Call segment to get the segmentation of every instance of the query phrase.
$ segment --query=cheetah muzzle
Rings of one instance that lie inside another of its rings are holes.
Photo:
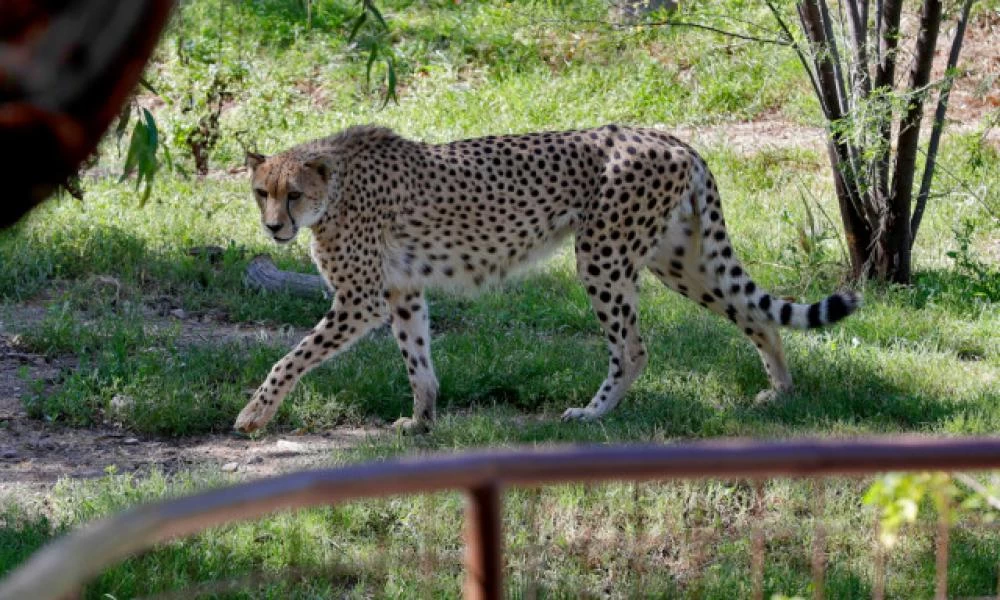
[[[575,237],[576,268],[606,338],[610,356],[607,377],[586,407],[566,409],[564,420],[596,420],[616,406],[647,364],[647,352],[639,331],[637,279],[648,268],[663,284],[734,322],[758,349],[772,386],[757,396],[769,400],[793,388],[777,327],[812,328],[839,321],[859,307],[860,297],[851,292],[836,293],[814,304],[796,304],[771,295],[754,284],[734,254],[728,237],[717,186],[705,162],[691,147],[665,132],[608,125],[597,129],[480,138],[433,145],[405,139],[384,128],[358,127],[295,147],[274,156],[247,155],[253,190],[265,232],[278,242],[288,242],[303,228],[312,229],[311,257],[335,294],[332,307],[307,336],[276,364],[237,419],[235,429],[249,433],[265,426],[303,374],[345,349],[374,328],[388,321],[405,361],[414,398],[413,416],[401,418],[397,426],[410,431],[425,431],[434,420],[438,385],[431,359],[426,287],[477,288],[502,280],[509,272],[539,259],[571,234]]]

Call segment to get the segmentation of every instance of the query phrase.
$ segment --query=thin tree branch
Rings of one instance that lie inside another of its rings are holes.
[[[971,7],[976,0],[966,0],[957,23],[956,29],[945,72],[944,79],[938,100],[928,146],[922,179],[910,225],[912,239],[915,240],[925,209],[936,165],[936,160],[939,144],[945,121],[950,93],[954,80],[954,70],[958,61]]]
[[[880,19],[878,23],[878,45],[879,61],[876,67],[876,75],[874,87],[885,93],[894,89],[896,54],[899,36],[899,25],[903,0],[884,0],[879,2]],[[874,159],[874,200],[878,206],[885,207],[889,197],[889,174],[891,162],[890,152],[893,116],[891,106],[878,106],[880,121],[875,145],[877,153]]]
[[[956,479],[971,489],[985,500],[989,506],[996,510],[1000,510],[1000,500],[995,496],[984,486],[968,474],[961,472],[954,472],[953,475]]]
[[[819,0],[820,14],[827,46],[831,55],[836,93],[839,104],[842,119],[851,115],[850,111],[851,105],[841,65],[841,59],[836,38],[833,31],[833,26],[826,0]],[[850,137],[839,131],[839,141],[844,147],[848,161],[847,165],[852,179],[851,186],[854,190],[853,197],[863,204],[862,198],[862,184],[859,152],[856,146],[850,142]]]
[[[783,32],[786,37],[792,41],[791,47],[794,49],[808,77],[816,95],[820,99],[822,108],[822,98],[823,96],[813,70],[805,56],[800,46],[792,34],[777,8],[773,5],[772,0],[764,0],[771,11]]]
[[[810,44],[810,51],[816,73],[818,96],[827,118],[828,140],[828,153],[834,177],[834,183],[850,252],[853,276],[860,278],[866,270],[865,261],[872,239],[871,219],[866,216],[867,208],[861,199],[857,176],[853,169],[850,149],[838,127],[845,116],[842,103],[838,98],[836,74],[827,31],[824,27],[821,8],[817,3],[822,0],[800,0],[797,7],[801,25]]]
[[[870,91],[870,75],[867,51],[867,21],[868,1],[864,0],[860,12],[856,0],[848,0],[849,21],[852,35],[852,46],[854,57],[854,96],[855,100],[867,97]]]
[[[747,34],[733,32],[702,24],[673,20],[667,20],[658,22],[647,22],[639,23],[636,25],[649,26],[674,26],[687,27],[704,30],[739,39],[782,46],[793,46],[792,40],[779,38],[764,38]]]
[[[670,19],[662,21],[644,21],[622,25],[599,19],[549,19],[538,21],[544,23],[584,24],[602,25],[614,29],[621,29],[643,27],[677,26],[703,30],[738,39],[780,46],[792,46],[794,43],[792,38],[768,38],[756,36],[750,34],[730,31],[699,23]]]

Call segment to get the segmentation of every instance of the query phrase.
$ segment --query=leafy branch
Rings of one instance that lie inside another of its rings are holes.
[[[380,11],[371,0],[357,0],[361,7],[361,13],[353,20],[348,38],[348,43],[355,43],[358,48],[368,52],[368,57],[366,65],[366,87],[371,88],[372,70],[376,62],[382,62],[385,66],[385,84],[386,90],[382,105],[384,108],[390,100],[398,103],[397,90],[397,78],[395,66],[395,56],[388,38],[390,28]],[[359,38],[359,33],[368,25],[369,34]]]

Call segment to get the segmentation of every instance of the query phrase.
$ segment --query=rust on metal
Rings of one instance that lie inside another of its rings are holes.
[[[764,567],[766,547],[765,543],[763,522],[765,513],[765,497],[764,482],[758,479],[753,481],[753,505],[752,510],[753,520],[751,536],[751,580],[752,592],[751,597],[755,600],[763,600]]]
[[[466,530],[466,564],[465,597],[471,600],[499,600],[503,597],[502,571],[503,567],[502,507],[501,487],[497,484],[492,482],[469,490],[468,494],[465,526]]]

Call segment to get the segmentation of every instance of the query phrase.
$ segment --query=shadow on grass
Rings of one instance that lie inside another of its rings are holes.
[[[279,268],[286,270],[314,272],[307,256],[297,258],[268,246],[252,247],[231,244],[223,249],[221,255],[191,255],[186,247],[153,248],[140,236],[113,226],[26,233],[17,226],[0,234],[0,298],[9,301],[24,301],[44,291],[51,293],[56,282],[76,309],[92,311],[96,308],[115,308],[99,305],[108,285],[94,279],[98,276],[112,276],[119,286],[115,293],[116,297],[154,303],[167,298],[188,310],[221,310],[232,321],[270,321],[305,326],[313,325],[329,307],[329,302],[318,295],[314,300],[279,294],[265,294],[247,288],[243,279],[247,264],[257,253],[272,253]]]
[[[751,398],[768,384],[756,352],[740,332],[723,320],[674,295],[643,294],[642,324],[651,357],[647,373],[601,425],[560,425],[556,418],[567,406],[585,406],[607,372],[607,354],[587,297],[570,270],[553,267],[474,300],[437,295],[432,296],[432,326],[435,330],[434,357],[441,382],[442,414],[497,406],[545,418],[510,431],[511,440],[566,439],[637,439],[809,433],[830,427],[847,432],[933,430],[954,415],[956,403],[942,395],[920,389],[920,380],[888,376],[873,353],[820,350],[790,353],[790,365],[798,390],[779,404],[756,407]],[[39,289],[56,278],[77,281],[76,303],[91,308],[95,297],[89,275],[112,274],[142,299],[173,293],[186,309],[221,309],[234,321],[268,320],[309,326],[326,311],[326,300],[311,301],[245,290],[241,277],[252,252],[230,245],[216,263],[178,250],[160,252],[126,231],[106,226],[96,235],[53,233],[48,239],[0,237],[0,252],[49,267],[33,271],[18,262],[0,265],[0,282],[20,285],[22,290]],[[79,400],[90,415],[116,393],[151,395],[138,405],[149,407],[150,423],[133,423],[141,431],[176,435],[228,429],[232,408],[245,402],[245,388],[253,388],[284,349],[259,347],[236,355],[227,347],[188,348],[171,354],[169,361],[132,346],[113,347],[115,336],[66,335],[64,352],[86,338],[93,345],[92,375],[82,374],[76,386],[58,400],[66,412]],[[377,336],[364,341],[307,377],[283,410],[278,423],[333,426],[345,417],[391,419],[410,414],[410,394],[403,364],[391,339]],[[282,268],[309,269],[305,262],[286,257],[278,261]],[[202,397],[207,411],[175,412],[170,406],[197,406]],[[172,398],[164,412],[153,410],[158,398]],[[110,319],[132,319],[110,307]]]

